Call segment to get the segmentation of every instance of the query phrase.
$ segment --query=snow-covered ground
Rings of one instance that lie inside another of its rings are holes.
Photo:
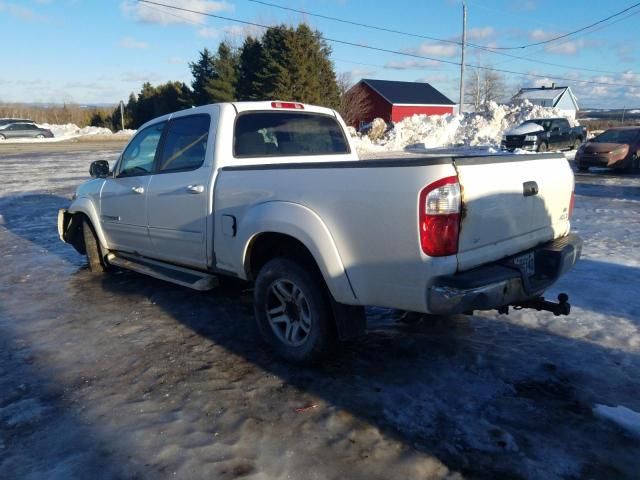
[[[86,178],[89,162],[98,159],[115,160],[117,151],[0,156],[0,257],[3,261],[0,271],[0,478],[91,478],[410,479],[513,478],[538,479],[601,478],[636,479],[640,470],[640,438],[635,434],[640,404],[640,177],[601,171],[577,175],[574,229],[586,240],[582,261],[548,295],[567,292],[573,305],[571,316],[557,318],[546,312],[513,311],[507,316],[485,311],[472,316],[424,317],[378,308],[368,309],[369,334],[345,346],[326,367],[305,370],[281,363],[264,349],[254,330],[250,292],[236,287],[201,294],[128,272],[95,277],[86,270],[84,259],[56,237],[56,211],[67,204],[75,186]]]
[[[135,130],[124,129],[114,133],[109,129],[102,127],[92,127],[94,126],[80,127],[72,123],[64,124],[52,124],[44,123],[37,126],[51,130],[54,136],[53,138],[35,139],[37,138],[19,138],[3,140],[3,143],[39,143],[56,142],[81,137],[96,135],[107,135],[130,136],[134,134]]]
[[[399,122],[380,139],[372,140],[366,135],[353,137],[359,154],[367,154],[380,152],[409,150],[414,151],[426,151],[446,147],[456,147],[461,150],[467,147],[482,147],[491,153],[499,150],[502,137],[508,130],[531,118],[549,118],[562,116],[560,110],[540,107],[526,100],[514,104],[502,105],[492,102],[482,111],[460,115],[429,116],[425,115],[414,115]]]

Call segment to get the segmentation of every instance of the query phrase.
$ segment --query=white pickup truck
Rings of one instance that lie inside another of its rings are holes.
[[[561,155],[508,155],[469,157],[415,155],[411,157],[359,160],[341,117],[334,110],[298,103],[273,101],[228,103],[203,106],[160,117],[143,125],[127,145],[112,170],[106,161],[93,162],[89,170],[93,179],[79,186],[69,207],[59,212],[58,227],[60,238],[87,256],[91,271],[104,271],[116,265],[202,291],[216,286],[219,276],[230,276],[254,282],[255,315],[261,333],[278,354],[298,363],[316,360],[329,351],[336,338],[347,339],[365,332],[364,306],[371,305],[435,314],[467,313],[480,309],[507,311],[510,305],[568,313],[567,297],[562,295],[557,303],[544,300],[542,293],[577,262],[583,242],[569,231],[575,181],[569,164]]]

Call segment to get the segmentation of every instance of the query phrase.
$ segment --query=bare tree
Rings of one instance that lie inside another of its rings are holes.
[[[484,105],[492,101],[500,101],[506,94],[506,88],[504,78],[500,73],[485,69],[473,68],[469,73],[469,78],[468,82],[469,86],[466,92],[466,102],[472,104],[476,111]]]
[[[339,111],[348,126],[349,125],[358,128],[360,121],[371,121],[374,108],[371,98],[363,84],[361,83],[345,89],[340,98],[340,104]],[[344,83],[340,80],[344,80],[343,75],[341,75],[338,80],[339,87],[341,90],[349,83]]]

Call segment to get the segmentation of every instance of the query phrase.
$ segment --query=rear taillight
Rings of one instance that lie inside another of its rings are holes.
[[[453,176],[438,180],[427,186],[420,192],[419,201],[419,223],[421,248],[425,254],[433,257],[455,255],[458,250],[458,243],[461,202],[460,187],[457,177]]]

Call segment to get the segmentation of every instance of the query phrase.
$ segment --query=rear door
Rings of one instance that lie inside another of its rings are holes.
[[[567,233],[569,226],[569,212],[573,183],[573,175],[567,160],[557,155],[516,155],[457,159],[455,163],[462,190],[463,208],[459,241],[458,266],[461,271],[520,252],[543,242],[552,240]]]
[[[213,144],[213,137],[210,142],[211,116],[207,113],[175,117],[170,120],[156,163],[155,173],[150,183],[148,193],[148,225],[155,258],[197,268],[206,268],[209,260],[206,248],[206,235],[211,198],[212,155],[207,155],[207,146]]]
[[[147,227],[147,204],[148,188],[159,143],[166,122],[161,122],[141,130],[130,142],[123,153],[114,176],[106,179],[100,194],[100,219],[109,244],[112,249],[136,253],[147,256],[153,253]]]

